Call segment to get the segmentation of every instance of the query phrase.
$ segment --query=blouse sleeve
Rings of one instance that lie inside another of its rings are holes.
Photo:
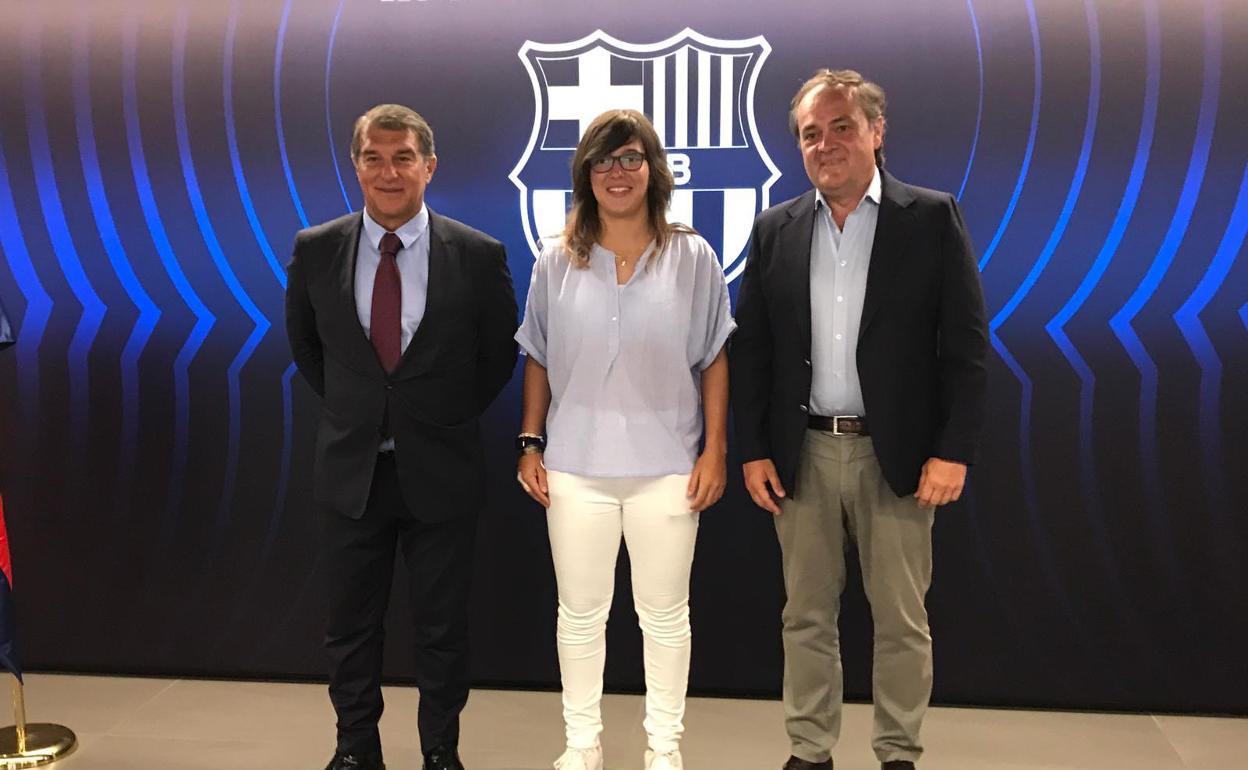
[[[699,371],[710,367],[737,326],[731,314],[728,289],[721,265],[711,246],[703,239],[698,237],[694,248],[696,260],[694,291],[691,304],[695,315],[691,320],[689,343],[689,360],[694,362]]]
[[[531,277],[523,320],[514,338],[525,353],[545,368],[547,364],[547,338],[549,318],[549,263],[552,249],[548,246],[541,251],[535,261]]]

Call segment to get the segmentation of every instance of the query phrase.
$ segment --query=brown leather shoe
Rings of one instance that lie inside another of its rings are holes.
[[[833,770],[833,762],[831,759],[818,763],[806,761],[795,756],[791,756],[781,770]]]

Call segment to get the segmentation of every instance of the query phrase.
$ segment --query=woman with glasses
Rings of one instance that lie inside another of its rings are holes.
[[[621,536],[629,552],[634,602],[643,635],[646,688],[647,770],[678,770],[691,645],[688,603],[690,574],[700,512],[721,498],[726,482],[727,340],[734,328],[723,271],[711,246],[689,227],[666,221],[675,182],[659,139],[646,116],[634,110],[613,110],[598,116],[585,131],[572,160],[572,206],[562,235],[545,244],[534,266],[525,315],[516,338],[526,354],[517,480],[545,508],[558,589],[557,645],[561,671],[567,749],[554,765],[559,770],[602,770],[600,705],[605,657],[605,626],[613,596],[615,567]]]

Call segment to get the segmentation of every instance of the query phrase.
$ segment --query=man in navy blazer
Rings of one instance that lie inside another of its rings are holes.
[[[478,419],[512,374],[516,359],[517,308],[503,245],[494,239],[429,210],[422,197],[437,165],[432,130],[422,116],[400,105],[379,105],[356,121],[351,154],[366,206],[364,210],[300,231],[288,273],[286,315],[288,335],[297,369],[321,399],[312,482],[314,503],[326,522],[322,561],[329,573],[326,648],[331,664],[330,694],[337,716],[337,748],[327,770],[383,770],[378,724],[382,711],[381,677],[385,614],[397,549],[404,552],[416,631],[416,672],[421,696],[418,723],[426,770],[463,770],[458,755],[459,715],[468,697],[467,602],[476,519],[483,502],[484,464]]]
[[[953,196],[905,184],[883,170],[884,92],[855,72],[822,70],[798,89],[789,118],[814,190],[764,211],[756,220],[737,305],[738,328],[730,354],[733,410],[746,487],[756,504],[774,514],[785,574],[784,642],[786,726],[793,748],[785,770],[830,770],[841,719],[842,675],[837,618],[845,577],[845,550],[857,547],[875,628],[873,749],[885,770],[912,769],[922,751],[919,733],[932,685],[931,640],[924,601],[931,579],[931,532],[935,508],[958,499],[977,448],[984,411],[987,332],[980,281],[969,237]]]

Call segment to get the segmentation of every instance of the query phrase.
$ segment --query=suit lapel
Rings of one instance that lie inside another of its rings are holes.
[[[784,263],[781,274],[787,277],[796,305],[795,309],[800,339],[804,350],[810,351],[811,345],[811,314],[810,281],[811,241],[813,232],[815,209],[815,194],[813,190],[794,201],[788,210],[788,219],[781,229],[779,247]]]
[[[860,340],[882,305],[891,287],[895,286],[896,275],[902,264],[912,235],[913,216],[908,208],[914,197],[903,184],[886,172],[882,172],[882,192],[868,274],[859,333]]]
[[[376,353],[359,320],[355,294],[355,279],[359,242],[363,234],[363,218],[362,213],[349,221],[344,230],[335,258],[335,269],[338,275],[339,304],[344,316],[342,322],[354,331],[349,336],[353,342],[354,354],[362,360],[371,360],[380,371],[380,363],[376,357]]]

